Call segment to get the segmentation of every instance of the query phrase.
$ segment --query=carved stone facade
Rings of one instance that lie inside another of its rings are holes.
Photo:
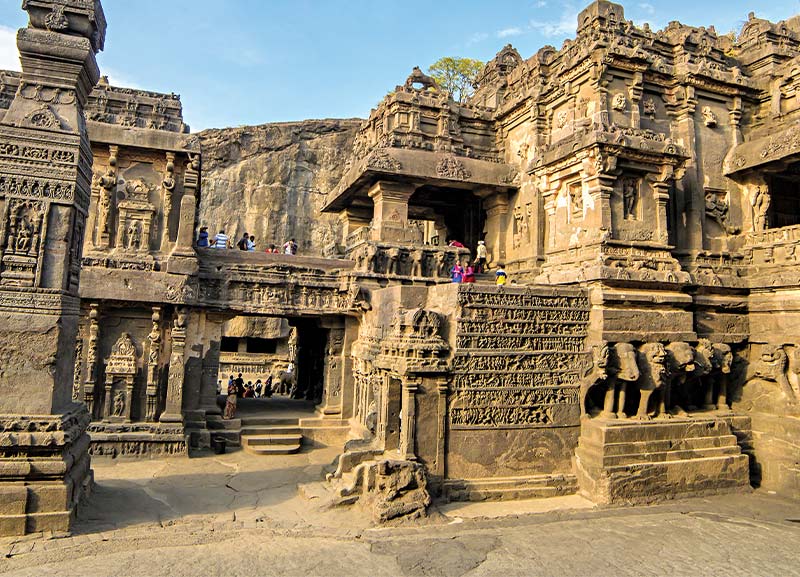
[[[746,487],[749,482],[787,493],[800,484],[795,464],[800,453],[800,349],[795,332],[800,319],[800,219],[795,190],[800,173],[798,74],[800,19],[775,24],[752,17],[737,37],[673,23],[657,32],[625,20],[622,6],[598,0],[579,13],[576,37],[524,59],[512,46],[504,47],[479,76],[474,97],[457,104],[418,69],[383,100],[359,129],[340,184],[327,192],[326,212],[337,213],[342,235],[323,258],[207,249],[195,247],[203,152],[183,123],[179,97],[112,87],[62,89],[9,73],[0,73],[0,108],[8,108],[0,127],[0,306],[14,321],[2,365],[26,370],[13,379],[47,383],[25,408],[26,414],[53,414],[41,422],[18,414],[19,390],[1,381],[10,446],[37,442],[36,427],[69,432],[82,480],[88,470],[86,425],[94,455],[171,455],[209,446],[211,432],[223,428],[215,391],[221,365],[226,323],[239,316],[281,318],[293,328],[298,390],[318,403],[316,419],[361,435],[344,447],[333,475],[341,502],[363,501],[379,520],[423,514],[432,496],[461,499],[550,496],[581,491],[601,503],[633,503]],[[28,0],[32,26],[19,36],[27,50],[55,34],[35,23],[61,20],[57,7],[66,6],[101,33],[99,2]],[[492,276],[479,276],[477,284],[450,283],[452,267],[474,260],[481,245],[490,271],[502,263],[514,284],[494,286]],[[35,313],[39,333],[65,318],[63,334],[24,357],[28,313]],[[81,33],[58,39],[69,49],[94,54],[103,39]],[[53,377],[41,378],[55,351],[77,351],[59,360]],[[83,130],[85,104],[91,147]]]

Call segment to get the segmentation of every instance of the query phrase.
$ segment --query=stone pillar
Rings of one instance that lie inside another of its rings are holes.
[[[204,339],[207,343],[202,362],[201,407],[205,412],[206,416],[211,416],[221,419],[222,411],[217,402],[217,382],[219,378],[219,365],[222,331],[225,320],[222,316],[207,314]],[[227,379],[222,384],[225,391],[227,386]]]
[[[145,420],[148,422],[155,422],[157,417],[159,393],[158,387],[159,381],[159,365],[161,353],[161,348],[162,338],[160,321],[161,321],[161,307],[153,307],[151,316],[152,324],[151,331],[147,338],[149,342],[147,355],[146,376],[146,411]]]
[[[184,192],[181,199],[179,220],[176,243],[167,264],[167,270],[171,273],[194,274],[197,270],[197,261],[194,249],[195,220],[197,201],[197,193],[199,188],[200,178],[201,158],[199,153],[189,153],[189,159],[186,165],[184,180]]]
[[[330,321],[324,318],[322,328],[328,328],[328,341],[326,346],[323,373],[323,398],[317,410],[323,416],[342,415],[342,387],[344,363],[343,353],[344,349],[345,330],[343,320],[337,319]]]
[[[372,221],[371,239],[377,241],[404,242],[408,233],[408,202],[417,187],[411,184],[383,181],[379,181],[373,185],[368,193],[374,204],[374,211]]]
[[[86,404],[90,417],[94,415],[95,393],[98,371],[97,357],[99,344],[100,330],[98,321],[99,313],[99,303],[90,303],[89,320],[89,338],[87,354],[87,365],[86,380],[83,387],[84,393],[84,403]]]
[[[162,214],[163,214],[163,226],[161,246],[161,250],[164,251],[168,248],[170,236],[170,224],[173,200],[173,193],[176,186],[175,173],[175,160],[176,156],[174,152],[166,152],[166,158],[165,175],[161,185],[164,191]]]
[[[5,153],[0,172],[4,184],[0,196],[6,209],[5,240],[0,249],[0,390],[0,534],[12,535],[51,530],[68,530],[78,504],[91,484],[91,473],[86,430],[90,417],[85,405],[71,401],[79,312],[78,286],[81,254],[91,191],[92,156],[82,109],[100,75],[94,55],[104,47],[105,23],[100,0],[27,0],[23,5],[29,16],[29,24],[16,35],[23,71],[19,89],[0,125],[0,143]]]
[[[490,196],[486,197],[482,203],[487,215],[486,226],[487,235],[486,238],[486,243],[489,254],[489,266],[495,266],[499,263],[504,263],[506,258],[506,235],[509,206],[508,194],[504,192],[495,192]]]
[[[416,407],[416,393],[420,384],[420,380],[413,378],[405,378],[403,381],[401,407],[401,417],[400,444],[399,449],[400,457],[406,460],[416,460],[415,447]]]
[[[97,210],[97,229],[95,232],[96,243],[97,248],[108,249],[110,246],[112,226],[112,211],[116,202],[117,174],[117,167],[119,147],[112,144],[109,148],[108,168],[105,175],[102,176],[99,181],[100,187]],[[121,242],[121,237],[117,237],[117,242]]]
[[[357,230],[365,227],[369,227],[372,217],[372,213],[367,208],[348,208],[339,213],[339,220],[342,225],[342,246],[347,248],[348,244],[347,240],[349,236]]]
[[[671,183],[673,176],[673,167],[667,165],[663,167],[661,172],[651,183],[652,192],[656,209],[656,223],[653,222],[656,233],[655,240],[663,244],[668,243],[668,225],[667,204],[669,200],[669,194]]]
[[[676,136],[683,140],[685,150],[689,157],[685,164],[685,175],[679,184],[676,199],[676,209],[678,228],[683,237],[676,243],[680,248],[695,251],[703,250],[703,226],[705,219],[705,203],[703,186],[699,180],[696,144],[697,138],[697,129],[694,117],[698,101],[695,96],[695,90],[693,86],[686,86],[684,99],[677,111],[677,127]],[[685,211],[685,217],[681,216]]]
[[[440,479],[444,479],[446,474],[446,450],[447,428],[447,400],[449,391],[449,387],[447,379],[443,378],[436,381],[438,394],[437,407],[438,425],[437,440],[436,459],[431,472]]]
[[[186,310],[178,309],[175,314],[171,336],[172,349],[170,359],[165,410],[160,417],[160,422],[183,423],[182,409],[182,399],[185,376],[185,350],[187,315]]]

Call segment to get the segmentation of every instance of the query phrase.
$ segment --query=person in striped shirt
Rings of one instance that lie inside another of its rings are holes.
[[[220,249],[229,249],[229,241],[228,237],[225,233],[224,230],[220,230],[213,240],[211,244],[213,248]]]

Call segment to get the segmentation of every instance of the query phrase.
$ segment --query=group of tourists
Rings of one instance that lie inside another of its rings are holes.
[[[198,248],[230,249],[234,248],[228,235],[222,229],[212,238],[209,237],[208,227],[202,226],[199,232],[196,244]],[[282,254],[293,255],[297,254],[298,245],[293,237],[278,248],[275,244],[271,244],[265,250],[266,253]],[[252,252],[256,252],[256,241],[255,236],[245,232],[240,239],[236,242],[235,247],[242,251]]]
[[[451,269],[451,279],[453,283],[475,283],[475,275],[484,273],[486,271],[487,255],[487,250],[484,240],[478,241],[476,251],[476,257],[473,262],[467,261],[466,265],[462,265],[458,260]],[[499,264],[495,272],[495,283],[498,285],[505,285],[508,277],[503,264]],[[454,239],[450,239],[447,243],[449,247],[466,248],[462,243]]]
[[[277,385],[273,386],[273,377],[271,374],[263,383],[261,379],[257,379],[255,383],[249,381],[245,383],[240,372],[237,377],[230,375],[227,386],[227,392],[226,403],[223,415],[223,419],[231,419],[235,418],[238,399],[243,398],[271,398],[273,394],[288,395],[292,393],[284,379],[280,379]],[[218,384],[218,392],[221,392],[222,380]]]

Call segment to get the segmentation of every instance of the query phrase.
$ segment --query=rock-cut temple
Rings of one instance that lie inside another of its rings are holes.
[[[180,96],[114,87],[102,78],[94,56],[104,48],[106,24],[100,0],[24,0],[30,23],[17,36],[23,73],[0,72],[0,534],[66,529],[92,486],[91,458],[201,454],[217,441],[258,449],[239,419],[223,419],[217,388],[229,371],[285,383],[317,408],[294,424],[299,443],[337,446],[341,453],[324,482],[332,502],[367,504],[377,520],[422,515],[432,500],[514,499],[581,493],[599,504],[632,504],[757,487],[796,497],[800,488],[800,171],[800,16],[776,23],[750,16],[737,35],[673,22],[659,31],[627,21],[622,5],[596,0],[579,13],[575,37],[527,56],[507,45],[485,66],[468,101],[459,103],[417,68],[381,101],[324,163],[335,177],[314,207],[296,202],[276,227],[304,218],[298,255],[202,248],[195,245],[209,205],[223,206],[228,193],[212,173],[227,157],[183,124]],[[474,260],[479,242],[486,246],[487,268],[474,283],[450,283],[452,266]],[[502,265],[511,282],[496,286],[493,272]],[[273,183],[266,169],[255,177],[268,190]],[[215,131],[217,141],[241,130]]]

